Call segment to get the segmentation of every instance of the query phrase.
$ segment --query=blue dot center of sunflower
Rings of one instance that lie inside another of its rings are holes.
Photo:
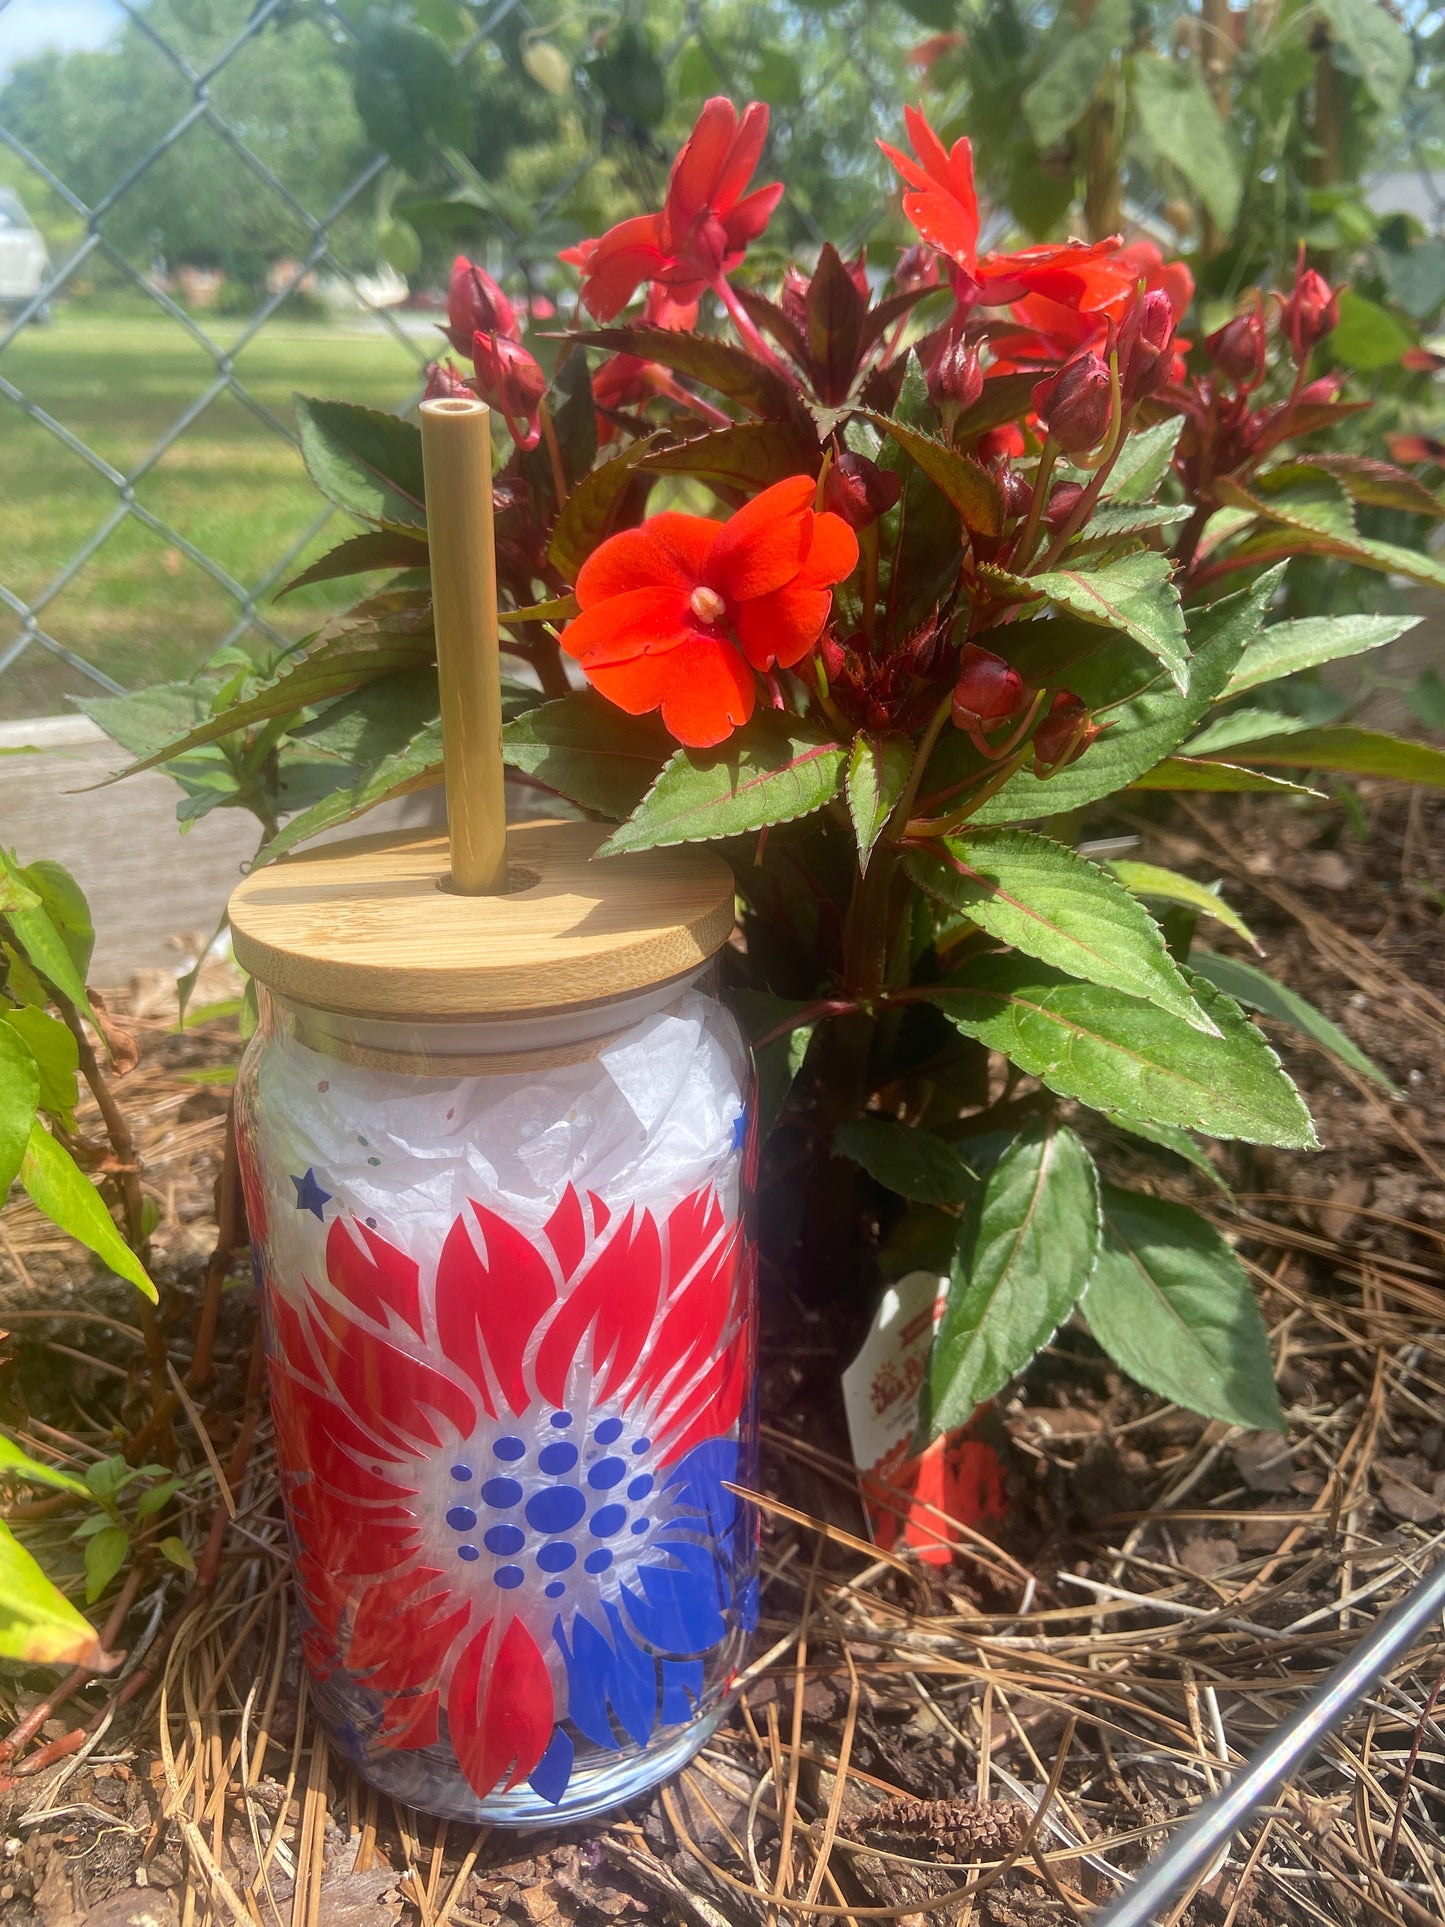
[[[549,1436],[536,1448],[515,1433],[498,1436],[482,1449],[482,1472],[464,1459],[450,1466],[451,1479],[465,1486],[480,1478],[472,1493],[446,1507],[445,1522],[458,1539],[455,1555],[467,1564],[481,1561],[483,1547],[495,1562],[488,1575],[493,1586],[509,1592],[541,1579],[543,1596],[557,1600],[584,1573],[596,1578],[614,1565],[614,1551],[598,1543],[624,1531],[635,1546],[654,1524],[641,1506],[655,1491],[655,1477],[641,1470],[636,1459],[652,1447],[646,1436],[627,1438],[624,1420],[614,1415],[579,1424],[573,1438],[574,1414],[558,1410],[548,1415]],[[484,1462],[488,1456],[506,1467],[487,1476]]]

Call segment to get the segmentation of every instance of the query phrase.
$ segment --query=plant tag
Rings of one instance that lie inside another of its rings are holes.
[[[1002,1464],[993,1445],[976,1433],[974,1421],[937,1439],[921,1454],[911,1450],[918,1426],[918,1393],[925,1379],[935,1331],[941,1321],[949,1280],[919,1269],[888,1285],[860,1351],[841,1376],[852,1453],[860,1478],[870,1535],[883,1550],[907,1548],[928,1564],[947,1565],[959,1543],[958,1524],[985,1531],[1003,1521],[1007,1506]]]

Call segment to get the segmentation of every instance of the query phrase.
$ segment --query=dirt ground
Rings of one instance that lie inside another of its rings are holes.
[[[942,1572],[881,1556],[867,1543],[846,1454],[838,1376],[856,1338],[857,1316],[795,1301],[784,1279],[766,1281],[764,1616],[734,1713],[683,1776],[606,1824],[522,1836],[441,1824],[389,1805],[335,1764],[311,1718],[291,1641],[272,1458],[253,1365],[254,1299],[244,1273],[229,1278],[214,1344],[215,1376],[174,1414],[176,1462],[194,1476],[178,1505],[196,1576],[152,1562],[121,1595],[106,1637],[126,1658],[112,1678],[58,1683],[53,1671],[0,1680],[0,1767],[0,1917],[8,1927],[201,1927],[208,1921],[363,1927],[671,1921],[725,1927],[809,1917],[1022,1927],[1084,1919],[1300,1703],[1445,1544],[1445,969],[1445,800],[1363,784],[1356,802],[1297,809],[1246,796],[1113,816],[1088,832],[1141,838],[1135,854],[1216,880],[1267,947],[1267,966],[1331,1016],[1400,1087],[1392,1098],[1274,1020],[1264,1026],[1311,1103],[1326,1149],[1312,1158],[1231,1145],[1219,1155],[1234,1204],[1187,1167],[1120,1135],[1105,1146],[1110,1172],[1206,1209],[1260,1283],[1290,1428],[1286,1441],[1201,1420],[1124,1382],[1079,1327],[1067,1326],[987,1418],[1007,1462],[1010,1512],[995,1544],[966,1537]],[[1445,1639],[1437,1631],[1378,1687],[1171,1919],[1187,1927],[1445,1921]],[[132,1293],[96,1282],[39,1219],[15,1210],[0,1235],[0,1420],[61,1463],[83,1466],[144,1419],[153,1389]],[[235,1020],[219,1015],[177,1034],[169,985],[157,973],[111,1000],[144,1048],[121,1090],[161,1214],[154,1243],[169,1358],[186,1375],[214,1223]],[[8,1508],[43,1558],[75,1557],[63,1504],[31,1497]],[[1210,947],[1246,954],[1215,927]]]

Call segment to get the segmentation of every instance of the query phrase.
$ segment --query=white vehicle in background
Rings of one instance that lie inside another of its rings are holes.
[[[9,188],[0,187],[0,312],[19,310],[32,300],[43,285],[49,269],[48,251],[44,239],[31,220],[17,194]],[[43,307],[34,318],[44,320],[48,312]]]

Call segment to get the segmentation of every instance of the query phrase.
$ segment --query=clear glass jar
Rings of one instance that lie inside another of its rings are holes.
[[[324,1724],[363,1778],[403,1802],[449,1818],[517,1826],[581,1818],[613,1807],[675,1772],[716,1726],[757,1611],[757,1517],[730,1489],[755,1480],[755,1256],[746,1225],[750,1150],[747,1052],[731,1017],[694,973],[680,982],[549,1016],[430,1022],[337,1016],[261,991],[262,1023],[243,1060],[237,1088],[238,1140],[266,1331],[271,1396],[308,1663]]]

